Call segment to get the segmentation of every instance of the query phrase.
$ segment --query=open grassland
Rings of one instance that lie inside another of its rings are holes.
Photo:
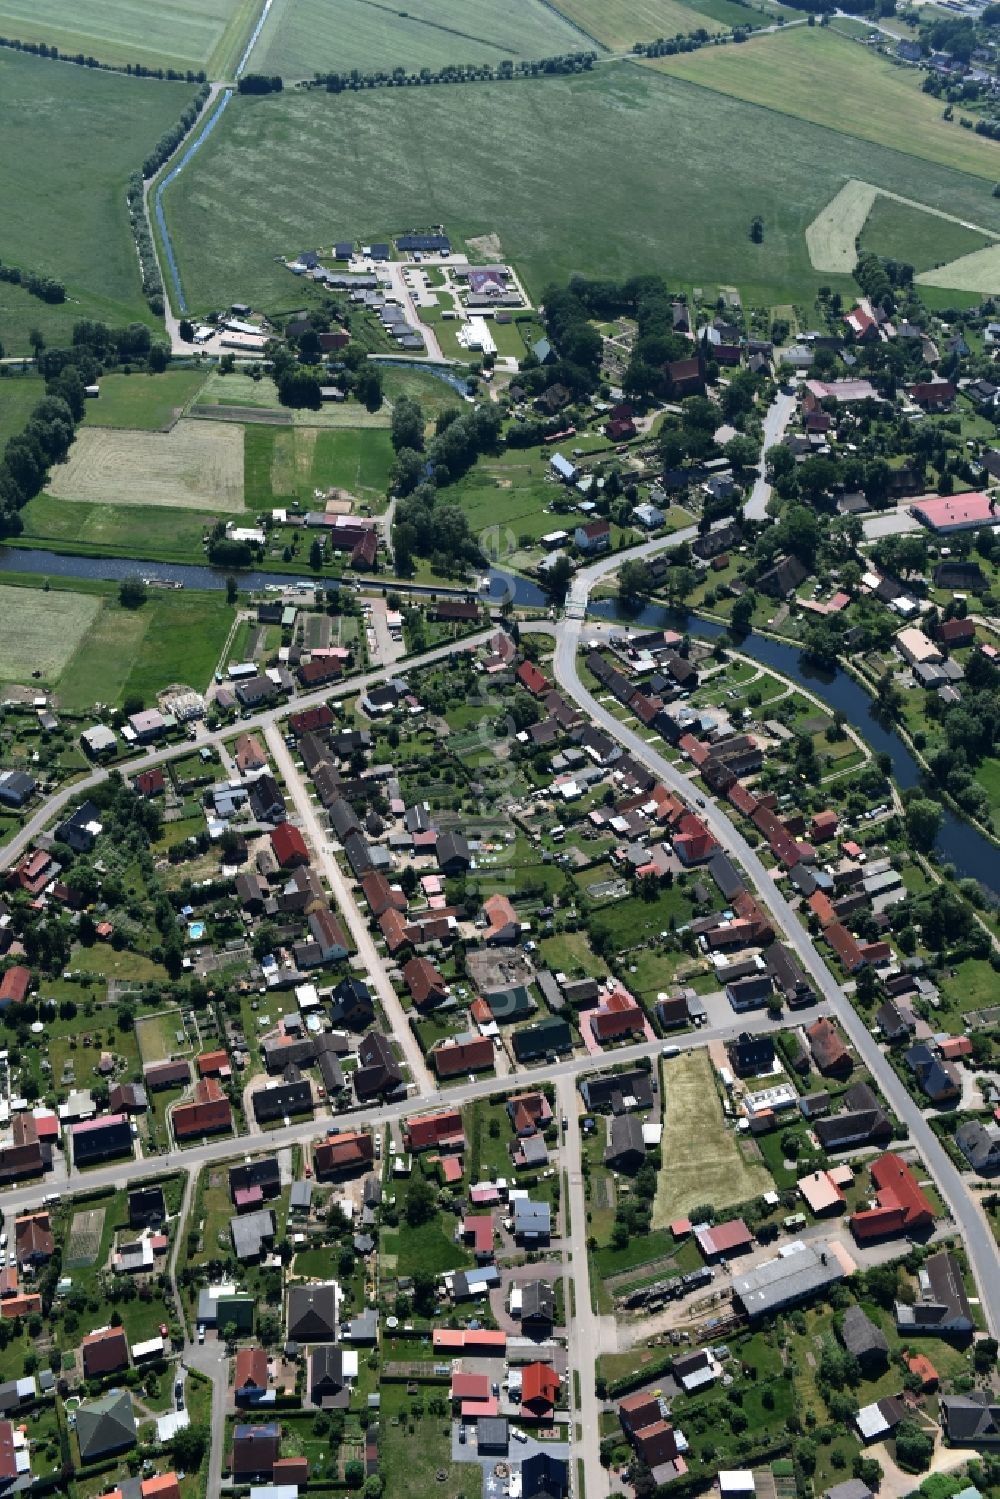
[[[10,375],[0,380],[0,448],[6,443],[7,439],[22,430],[33,408],[44,396],[44,383],[38,376],[20,376]]]
[[[861,249],[881,256],[909,262],[919,272],[933,269],[959,257],[969,255],[993,243],[988,237],[974,230],[927,213],[918,208],[880,196],[875,201],[861,234]]]
[[[763,1163],[747,1161],[735,1132],[727,1127],[713,1081],[711,1064],[705,1050],[685,1052],[664,1067],[664,1127],[661,1146],[662,1166],[652,1217],[652,1228],[662,1228],[678,1217],[688,1215],[694,1207],[710,1204],[717,1210],[746,1201],[774,1186],[769,1172]],[[697,1119],[697,1145],[692,1144],[692,1123]]]
[[[141,292],[137,257],[130,235],[124,192],[127,179],[194,95],[191,85],[137,79],[50,62],[0,48],[0,203],[7,205],[0,226],[0,254],[4,261],[60,279],[77,302],[75,317],[93,316],[121,322],[149,314]],[[35,322],[44,329],[45,304],[34,298],[39,311]]]
[[[147,703],[154,702],[158,692],[177,682],[204,691],[217,665],[233,616],[223,593],[154,592],[139,610],[122,609],[114,596],[106,597],[103,609],[69,663],[58,688],[58,700],[65,708],[83,710],[98,701],[116,705],[134,693]]]
[[[100,599],[77,593],[31,592],[18,588],[0,586],[0,680],[29,683],[34,671],[40,672],[42,681],[52,684],[64,669],[100,610]]]
[[[25,287],[0,281],[0,342],[6,356],[31,356],[33,351],[30,340],[31,331],[40,330],[48,346],[66,346],[71,342],[73,324],[85,315],[99,317],[103,315],[95,299],[88,297],[86,301],[86,314],[80,301],[51,304],[43,302],[29,293]],[[152,316],[150,312],[143,320],[151,322]],[[3,394],[0,390],[0,405]]]
[[[207,70],[210,76],[226,76],[241,40],[248,37],[254,15],[260,10],[256,0],[160,0],[154,5],[145,0],[0,0],[0,33],[22,41],[43,42],[71,56],[82,52],[112,66],[140,63],[149,68]]]
[[[151,431],[165,431],[173,426],[204,382],[205,372],[197,369],[172,369],[159,374],[113,374],[104,376],[100,381],[100,396],[87,402],[84,419],[86,426],[117,428]]]
[[[43,494],[31,500],[21,513],[25,531],[19,539],[21,545],[35,544],[85,555],[99,553],[144,560],[150,558],[167,561],[204,562],[203,536],[214,520],[210,514],[179,508],[67,501]]]
[[[1000,229],[1000,207],[980,180],[693,85],[624,61],[584,77],[448,88],[234,99],[216,130],[164,201],[188,296],[194,308],[227,305],[237,294],[262,306],[288,297],[288,273],[272,259],[290,244],[314,244],[379,225],[443,222],[457,239],[495,232],[537,296],[550,280],[581,273],[619,276],[654,271],[701,285],[736,284],[747,299],[773,303],[807,299],[822,279],[810,266],[804,230],[849,178],[867,182]],[[765,217],[765,242],[752,246],[748,228],[757,212]],[[462,151],[442,154],[440,141],[461,138]],[[337,194],[329,193],[329,162],[337,161]],[[710,50],[715,66],[730,62],[730,50]],[[601,212],[594,211],[593,182],[601,182]],[[868,60],[854,47],[855,66]]]
[[[404,7],[376,0],[275,0],[253,53],[253,69],[293,78],[313,77],[314,72],[404,68],[409,71],[463,63],[498,63],[503,60],[540,58],[582,49],[585,41],[578,30],[541,0],[409,0]]]
[[[173,507],[234,513],[243,511],[243,443],[241,430],[235,425],[187,420],[177,423],[169,433],[121,431],[83,427],[78,433],[65,463],[53,469],[48,487],[50,494],[59,499],[136,506]]]
[[[917,76],[888,62],[823,28],[798,27],[752,39],[742,46],[677,55],[652,61],[649,66],[714,90],[964,172],[995,181],[997,157],[994,143],[943,119],[939,102],[921,92]],[[786,165],[781,156],[768,150],[768,156],[780,181]],[[852,99],[865,102],[854,108],[845,106]]]

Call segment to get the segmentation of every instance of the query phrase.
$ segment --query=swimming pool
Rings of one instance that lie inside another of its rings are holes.
[[[189,939],[197,941],[203,937],[205,932],[205,923],[200,921],[195,921],[188,924],[188,933]]]

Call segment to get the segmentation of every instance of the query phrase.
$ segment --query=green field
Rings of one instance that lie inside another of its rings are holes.
[[[256,379],[239,371],[223,374],[214,369],[209,375],[193,406],[196,413],[224,412],[228,419],[265,422],[270,425],[342,428],[370,428],[389,427],[390,413],[385,405],[374,413],[358,402],[328,403],[317,411],[306,409],[290,409],[281,405],[274,381],[266,376]]]
[[[20,542],[24,545],[36,544],[86,555],[101,553],[141,560],[149,558],[165,561],[204,562],[203,535],[212,518],[208,514],[182,508],[122,505],[111,503],[67,501],[43,493],[31,500],[21,513],[24,527]]]
[[[257,0],[159,0],[155,7],[141,0],[23,0],[0,0],[0,33],[24,41],[45,43],[73,56],[81,52],[113,66],[141,63],[148,68],[207,69],[210,77],[224,76],[238,57],[238,48],[249,34],[259,7]]]
[[[100,396],[87,402],[83,423],[89,426],[155,431],[165,431],[173,426],[205,381],[205,372],[197,369],[169,369],[161,374],[109,374],[100,379]]]
[[[858,178],[1000,230],[1000,207],[979,180],[773,111],[765,111],[629,62],[605,64],[592,75],[534,82],[323,94],[284,93],[279,99],[236,98],[198,156],[164,200],[188,298],[195,307],[225,306],[236,293],[262,306],[288,298],[287,274],[272,258],[291,244],[314,244],[373,225],[443,222],[457,239],[494,232],[537,296],[548,281],[580,273],[619,275],[655,271],[707,285],[738,284],[746,299],[783,303],[811,296],[822,278],[810,266],[803,231],[849,177]],[[750,245],[748,225],[757,212],[766,220],[765,244]],[[712,64],[720,67],[748,47],[710,51]],[[338,193],[328,192],[328,161],[338,161]],[[441,153],[441,140],[463,139],[461,153]],[[593,208],[593,181],[601,182],[601,212]],[[351,205],[350,229],[345,228],[344,203]]]
[[[311,78],[316,71],[366,71],[401,66],[410,71],[461,63],[496,64],[508,58],[539,58],[584,49],[585,40],[576,29],[540,0],[460,0],[408,0],[404,8],[374,3],[370,0],[275,0],[253,53],[253,69],[293,78]]]
[[[723,24],[680,0],[557,0],[558,9],[597,42],[613,51],[625,50],[637,41],[650,41],[692,31],[700,27],[712,32],[725,30]],[[753,17],[753,12],[733,5],[733,11],[743,13],[747,25]]]
[[[100,600],[79,593],[31,592],[14,587],[0,586],[0,680],[30,683],[33,672],[37,671],[42,681],[50,685],[56,681],[93,622],[100,608]]]
[[[71,340],[73,324],[81,317],[81,305],[69,301],[59,304],[45,303],[29,293],[25,287],[2,282],[0,286],[0,340],[6,356],[32,356],[30,336],[35,328],[42,333],[47,345],[58,347],[67,345]]]
[[[976,251],[996,241],[974,231],[880,196],[872,208],[860,237],[862,250],[908,262],[918,272],[936,267],[960,256]]]
[[[151,704],[157,692],[177,682],[204,691],[214,672],[234,616],[223,592],[153,591],[140,609],[130,610],[119,605],[116,586],[108,582],[10,575],[0,589],[0,604],[9,626],[0,628],[0,680],[30,681],[31,669],[43,670],[43,680],[54,689],[58,705],[70,711],[88,711],[96,701],[116,705],[133,692]],[[106,963],[120,959],[110,948],[90,948],[79,966],[86,967],[98,959]]]
[[[898,68],[847,39],[822,28],[799,27],[753,39],[742,46],[689,53],[656,60],[648,65],[720,92],[949,167],[995,181],[996,153],[988,140],[943,119],[940,103],[922,92],[915,74]],[[845,109],[845,99],[864,100],[863,107]],[[783,182],[785,162],[771,151],[771,161],[780,161],[782,170],[775,175]]]
[[[717,1210],[744,1202],[774,1186],[765,1164],[747,1160],[735,1131],[726,1125],[712,1075],[712,1066],[705,1050],[686,1052],[663,1066],[664,1126],[661,1148],[663,1163],[652,1219],[653,1228],[661,1228],[698,1206],[710,1204]],[[690,1149],[692,1120],[697,1120],[697,1150]]]
[[[338,431],[314,428],[249,425],[244,430],[244,466],[247,507],[266,508],[296,501],[317,509],[316,490],[342,488],[368,506],[383,506],[394,456],[388,432],[384,429],[346,429]]]
[[[32,409],[45,396],[44,383],[39,377],[11,375],[0,379],[0,448],[12,436],[23,429]]]
[[[60,279],[75,302],[74,317],[98,317],[120,323],[149,315],[141,291],[137,257],[130,235],[124,192],[127,179],[194,96],[192,86],[138,79],[48,61],[0,48],[0,137],[5,142],[0,158],[0,201],[18,208],[3,215],[0,253],[4,261]],[[35,298],[38,325],[44,329],[45,304]]]

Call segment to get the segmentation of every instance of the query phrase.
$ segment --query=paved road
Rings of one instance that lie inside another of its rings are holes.
[[[254,1139],[245,1136],[214,1139],[186,1149],[175,1148],[144,1160],[87,1170],[81,1175],[73,1172],[62,1186],[66,1192],[120,1187],[126,1170],[129,1187],[148,1177],[157,1177],[179,1169],[193,1170],[222,1162],[233,1162],[264,1153],[269,1154],[317,1139],[324,1133],[324,1120],[306,1119]],[[492,1075],[388,1105],[380,1105],[342,1114],[337,1122],[355,1128],[380,1128],[414,1114],[446,1106],[452,1107],[488,1097],[497,1090],[498,1082]],[[522,1069],[517,1077],[526,1086],[567,1078],[575,1082],[583,1075],[657,1056],[662,1043],[642,1043],[598,1056],[575,1056],[557,1063]],[[781,1023],[762,1013],[734,1018],[732,1023],[691,1032],[673,1038],[681,1049],[701,1047],[715,1040],[730,1040],[738,1031],[764,1032],[781,1028]],[[41,1206],[50,1182],[23,1183],[0,1192],[0,1208],[7,1217]]]
[[[835,1014],[898,1117],[907,1125],[913,1144],[919,1149],[965,1239],[990,1330],[995,1336],[1000,1326],[1000,1254],[989,1226],[952,1161],[826,965],[774,879],[751,846],[712,797],[698,813],[720,845],[742,865],[780,932]],[[531,628],[555,634],[554,676],[561,687],[608,733],[671,788],[690,800],[691,782],[630,727],[621,723],[589,693],[578,675],[577,654],[585,625],[580,617],[564,619],[557,627],[535,622]],[[578,600],[593,582],[614,570],[616,558],[609,558],[577,574],[574,584]]]
[[[379,951],[351,888],[332,851],[329,831],[322,828],[320,811],[310,797],[309,791],[276,724],[272,722],[265,727],[265,736],[270,753],[291,794],[299,820],[350,930],[351,935],[367,970],[368,979],[380,999],[394,1037],[402,1048],[414,1082],[421,1094],[433,1091],[433,1084],[419,1045],[388,975],[384,956]]]
[[[391,676],[398,676],[482,643],[494,632],[489,629],[410,658],[314,691],[295,695],[287,701],[218,730],[200,732],[195,741],[187,740],[175,745],[154,747],[131,759],[112,762],[107,769],[100,767],[67,785],[47,799],[0,851],[0,870],[15,863],[33,840],[72,799],[106,779],[110,769],[129,778],[148,767],[184,757],[204,745],[216,747],[236,733],[263,730],[294,712],[357,694]]]
[[[758,474],[749,499],[744,506],[744,515],[749,519],[759,521],[767,520],[767,504],[771,496],[771,486],[765,476],[765,456],[768,449],[780,442],[796,407],[795,392],[787,388],[779,388],[765,416]]]
[[[594,1372],[601,1347],[598,1320],[592,1309],[587,1242],[588,1228],[576,1090],[572,1078],[562,1077],[557,1084],[557,1104],[561,1115],[569,1119],[570,1125],[563,1137],[562,1163],[568,1190],[568,1199],[565,1210],[570,1218],[570,1231],[567,1236],[572,1270],[571,1283],[575,1309],[572,1315],[567,1304],[567,1321],[570,1379],[574,1371],[578,1374],[579,1401],[574,1387],[569,1390],[570,1410],[582,1434],[579,1442],[573,1429],[573,1448],[576,1456],[583,1459],[587,1499],[604,1499],[609,1492],[608,1472],[600,1463],[600,1406],[596,1394]]]

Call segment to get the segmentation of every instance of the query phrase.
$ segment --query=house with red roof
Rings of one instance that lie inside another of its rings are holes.
[[[122,1326],[103,1328],[83,1338],[81,1345],[84,1373],[87,1378],[97,1378],[127,1368],[129,1363],[128,1341]]]
[[[435,1045],[428,1054],[439,1078],[450,1078],[472,1072],[493,1070],[495,1063],[495,1052],[491,1038],[486,1036],[469,1036],[453,1039],[445,1039]]]
[[[574,541],[579,550],[586,552],[593,552],[607,550],[610,546],[611,539],[610,532],[610,525],[607,519],[598,518],[582,526],[577,526],[574,533]]]
[[[540,697],[550,689],[550,684],[547,678],[533,662],[525,660],[518,666],[516,675],[521,684],[536,697]]]
[[[302,833],[296,828],[286,821],[273,828],[269,834],[274,855],[282,868],[292,868],[309,863],[309,853]]]
[[[232,1111],[230,1103],[217,1077],[207,1076],[199,1079],[194,1086],[192,1101],[177,1104],[172,1111],[170,1117],[175,1138],[179,1141],[232,1130]]]
[[[557,1373],[550,1365],[540,1362],[533,1362],[524,1366],[521,1375],[521,1418],[542,1421],[551,1419],[559,1393],[560,1382]]]
[[[483,903],[482,909],[488,924],[483,938],[488,945],[512,945],[518,941],[521,933],[521,925],[511,901],[505,895],[497,893],[489,896]]]
[[[465,1136],[460,1110],[448,1109],[434,1114],[414,1117],[406,1121],[404,1132],[404,1141],[408,1149],[416,1153],[429,1148],[447,1149],[456,1151],[465,1149]]]
[[[824,936],[846,972],[852,974],[865,965],[865,958],[858,943],[849,931],[839,922],[834,922],[825,929]]]
[[[640,1006],[627,994],[619,989],[608,996],[601,1008],[591,1012],[590,1019],[591,1032],[596,1041],[601,1042],[619,1039],[626,1036],[645,1034],[645,1015]]]
[[[695,1231],[695,1239],[704,1258],[708,1262],[748,1252],[753,1245],[753,1236],[742,1218],[723,1223],[701,1227]]]
[[[385,876],[380,871],[370,871],[361,878],[361,887],[372,914],[378,918],[388,911],[404,912],[408,904],[406,896],[400,888],[391,886]]]
[[[494,1254],[494,1233],[492,1217],[489,1213],[467,1215],[463,1222],[462,1234],[464,1243],[472,1249],[478,1262],[483,1263],[493,1260]]]
[[[165,788],[165,776],[162,767],[156,766],[139,773],[136,777],[134,782],[135,790],[141,795],[148,798],[164,794]]]
[[[805,1033],[815,1064],[820,1072],[828,1075],[845,1076],[853,1070],[853,1060],[834,1022],[826,1017],[821,1017],[805,1028]]]
[[[313,1148],[313,1163],[317,1178],[321,1180],[362,1171],[373,1162],[373,1149],[372,1136],[367,1132],[355,1131],[327,1137]]]
[[[429,959],[422,957],[413,957],[404,966],[402,972],[415,1006],[420,1010],[430,1009],[444,1001],[448,995],[448,986],[444,978]]]
[[[859,1241],[865,1242],[881,1238],[922,1233],[933,1227],[935,1216],[933,1207],[906,1162],[896,1152],[888,1152],[873,1163],[870,1169],[878,1206],[852,1214],[850,1221],[851,1230]]]
[[[938,626],[938,638],[950,648],[972,645],[975,638],[975,623],[970,617],[945,620]]]
[[[331,727],[334,722],[334,716],[330,707],[324,703],[313,708],[292,714],[289,719],[289,726],[296,735],[307,733],[314,733]]]
[[[33,896],[40,894],[50,880],[54,878],[57,867],[47,851],[36,849],[24,856],[15,868],[14,872],[19,886]]]
[[[672,839],[673,849],[679,859],[687,867],[706,861],[717,846],[716,841],[700,819],[691,813],[685,813],[680,820]]]
[[[16,965],[6,970],[0,981],[0,1009],[12,1003],[24,1002],[29,992],[31,981],[31,971],[23,965]]]
[[[221,1078],[225,1078],[231,1076],[231,1068],[228,1053],[223,1049],[218,1049],[200,1055],[196,1060],[198,1071],[201,1077],[215,1076]]]
[[[728,789],[726,794],[731,803],[745,816],[752,817],[759,804],[755,794],[740,781],[736,781]]]
[[[268,1395],[268,1357],[266,1351],[260,1346],[238,1348],[235,1363],[234,1386],[234,1399],[237,1404],[256,1405]]]
[[[810,838],[815,843],[819,843],[829,840],[836,835],[839,825],[839,816],[834,810],[823,810],[813,816],[810,827]]]

